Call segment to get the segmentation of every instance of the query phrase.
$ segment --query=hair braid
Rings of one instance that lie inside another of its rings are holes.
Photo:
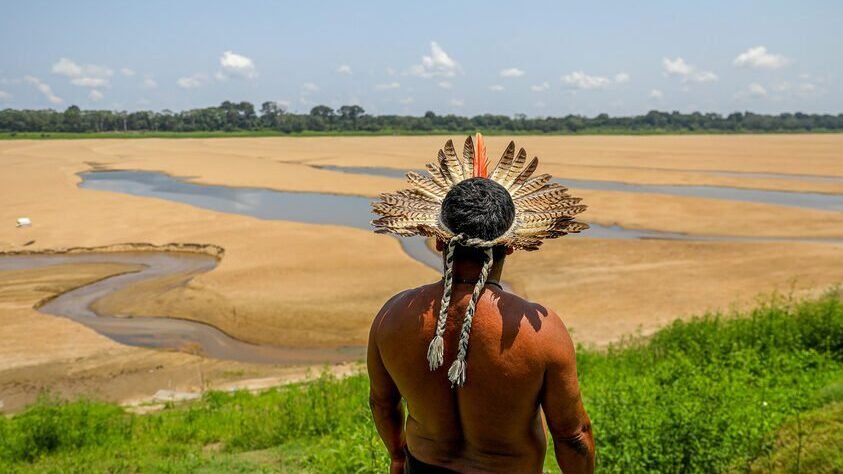
[[[491,245],[483,245],[486,255],[477,283],[476,283],[468,306],[465,315],[459,341],[457,357],[449,369],[448,376],[453,386],[461,386],[465,383],[466,377],[466,363],[465,359],[467,354],[469,339],[477,302],[485,284],[490,270],[493,263],[493,253],[491,249]],[[484,244],[487,242],[480,241]]]
[[[451,238],[447,245],[447,251],[444,264],[444,286],[439,315],[437,321],[435,335],[429,346],[427,356],[430,370],[432,371],[437,369],[442,365],[444,357],[444,334],[453,286],[453,263],[456,244],[465,238],[462,233]]]

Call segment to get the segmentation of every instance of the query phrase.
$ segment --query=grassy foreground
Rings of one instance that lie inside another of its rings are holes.
[[[838,448],[843,439],[843,308],[838,292],[816,300],[797,302],[777,297],[744,315],[707,315],[687,322],[676,322],[647,340],[630,340],[602,352],[580,349],[578,358],[583,394],[594,425],[600,472],[843,472],[843,455]],[[13,417],[0,417],[0,472],[298,472],[365,473],[385,472],[386,456],[370,420],[367,403],[368,382],[364,374],[340,380],[324,377],[314,383],[288,387],[257,394],[211,392],[200,402],[170,407],[159,413],[142,416],[128,414],[116,405],[87,401],[59,402],[46,398]],[[550,453],[546,465],[549,471],[558,472]]]

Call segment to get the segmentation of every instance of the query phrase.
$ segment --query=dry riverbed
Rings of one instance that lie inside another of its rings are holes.
[[[97,308],[122,315],[170,315],[206,322],[242,340],[263,344],[330,348],[364,344],[369,322],[382,303],[395,292],[439,278],[434,270],[407,257],[395,239],[348,227],[265,220],[208,210],[169,201],[79,188],[80,172],[95,169],[156,170],[210,184],[367,196],[404,186],[399,179],[316,169],[311,164],[417,169],[433,158],[446,137],[382,137],[374,138],[258,138],[250,139],[16,141],[0,142],[0,250],[10,252],[138,244],[212,244],[225,252],[217,268],[195,277],[185,287],[160,279],[125,289],[97,302]],[[840,244],[646,241],[563,238],[534,253],[514,254],[504,275],[520,293],[557,309],[580,342],[601,344],[638,330],[648,332],[678,316],[751,303],[759,294],[777,290],[805,295],[843,280],[843,248]],[[165,352],[123,346],[69,320],[41,314],[32,307],[43,298],[130,268],[101,264],[0,273],[0,355],[0,397],[8,409],[30,400],[44,386],[66,395],[89,394],[115,400],[148,396],[160,389],[194,389],[204,382],[233,384],[239,379],[283,377],[291,368],[210,360],[185,353]],[[843,182],[711,174],[715,171],[843,176],[843,135],[796,136],[596,137],[519,137],[515,139],[559,177],[662,184],[698,184],[843,194]],[[636,228],[714,235],[843,238],[843,213],[712,199],[574,189],[590,206],[585,221]],[[493,157],[505,146],[505,139],[491,136],[487,144]],[[16,229],[15,218],[30,216],[33,227]]]

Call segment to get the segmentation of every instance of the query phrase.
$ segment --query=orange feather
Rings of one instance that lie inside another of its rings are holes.
[[[488,164],[485,145],[481,134],[477,132],[475,142],[476,146],[474,164],[473,177],[479,177],[488,178]]]

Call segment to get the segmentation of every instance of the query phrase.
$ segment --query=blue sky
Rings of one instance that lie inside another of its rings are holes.
[[[224,100],[277,101],[294,111],[306,111],[316,104],[339,105],[357,103],[371,113],[421,114],[428,110],[469,115],[484,113],[550,115],[609,113],[613,115],[641,114],[651,109],[729,113],[738,110],[772,113],[788,111],[843,113],[843,1],[577,2],[400,2],[162,1],[60,2],[3,0],[0,23],[0,107],[63,109],[73,103],[84,108],[178,110],[216,104]]]

